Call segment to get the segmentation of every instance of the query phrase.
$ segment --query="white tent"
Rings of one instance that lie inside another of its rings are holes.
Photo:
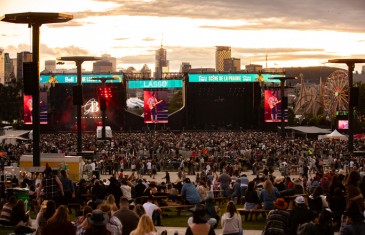
[[[323,139],[333,139],[344,140],[348,140],[348,137],[347,136],[340,133],[335,129],[332,133],[328,134],[323,136]]]

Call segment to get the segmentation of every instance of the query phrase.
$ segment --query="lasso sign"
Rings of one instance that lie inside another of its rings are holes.
[[[152,88],[150,89],[163,88],[182,88],[183,83],[182,80],[129,80],[128,83],[128,88],[131,89],[147,89]]]

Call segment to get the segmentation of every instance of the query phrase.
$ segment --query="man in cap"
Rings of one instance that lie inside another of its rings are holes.
[[[296,235],[297,229],[300,224],[303,224],[311,221],[313,217],[313,213],[309,210],[305,202],[305,198],[302,196],[297,196],[294,201],[295,202],[295,206],[291,212],[290,213],[290,223],[291,227],[290,228],[290,234],[295,235]]]

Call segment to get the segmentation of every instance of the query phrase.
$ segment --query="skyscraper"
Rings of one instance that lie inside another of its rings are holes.
[[[4,49],[1,49],[0,47],[0,83],[3,84],[5,83],[5,71],[4,71],[5,69],[4,56],[5,58],[4,53]]]
[[[216,46],[215,60],[216,64],[216,72],[223,72],[224,70],[224,59],[228,59],[231,58],[231,47],[225,46]]]
[[[16,76],[18,81],[22,81],[23,79],[23,63],[26,62],[32,62],[32,53],[25,51],[23,52],[17,53],[17,72]]]
[[[93,72],[96,73],[111,73],[116,72],[116,58],[114,57],[112,57],[108,54],[104,54],[100,57],[103,58],[99,61],[93,63]]]
[[[157,79],[161,79],[162,77],[162,73],[165,72],[169,72],[169,61],[167,60],[167,56],[166,49],[163,48],[161,44],[161,48],[157,50],[156,49],[155,62],[155,70],[154,77]]]
[[[151,69],[147,66],[149,65],[145,64],[144,65],[140,71],[144,79],[150,79],[151,77]]]

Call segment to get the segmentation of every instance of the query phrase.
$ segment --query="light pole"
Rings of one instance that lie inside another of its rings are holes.
[[[82,96],[82,63],[86,61],[94,61],[101,60],[101,57],[81,56],[73,56],[69,57],[64,57],[58,58],[58,60],[65,61],[72,61],[76,62],[77,70],[77,88],[76,88],[78,95],[77,95],[80,100],[75,100],[75,97],[73,97],[74,101],[75,104],[76,102],[77,108],[77,154],[81,154],[82,152],[82,135],[81,116]],[[73,95],[75,96],[75,92]]]
[[[285,82],[286,80],[290,80],[297,79],[297,77],[274,77],[269,79],[274,80],[280,80],[280,86],[281,104],[281,137],[284,138],[285,138],[285,119],[284,114],[285,116],[284,107],[284,99],[286,104],[287,102],[287,97],[283,97],[286,95],[284,94]]]
[[[26,24],[30,27],[32,27],[32,59],[34,72],[37,77],[36,81],[34,85],[34,91],[32,95],[32,111],[33,133],[33,166],[38,167],[40,166],[40,130],[39,101],[39,79],[40,81],[39,73],[40,75],[39,66],[40,42],[40,28],[42,24],[59,23],[66,22],[72,20],[74,16],[60,13],[48,13],[30,12],[25,13],[7,14],[1,17],[0,20],[5,22],[21,24]]]
[[[347,65],[348,67],[349,88],[349,92],[348,97],[349,97],[349,101],[351,100],[353,85],[353,74],[354,68],[356,63],[365,63],[365,59],[335,59],[331,60],[328,60],[329,63],[343,63]],[[348,143],[348,150],[351,154],[353,151],[353,123],[354,115],[353,117],[354,106],[352,102],[349,102],[348,115],[348,136],[349,134]]]
[[[106,97],[101,97],[106,94],[101,94],[99,98],[99,106],[104,108],[100,108],[102,112],[102,139],[105,140],[106,138],[106,128],[105,124],[106,114]],[[105,83],[109,80],[117,80],[113,78],[91,78],[91,80],[101,81],[102,83],[102,89],[106,88]],[[100,103],[105,102],[102,104]]]

